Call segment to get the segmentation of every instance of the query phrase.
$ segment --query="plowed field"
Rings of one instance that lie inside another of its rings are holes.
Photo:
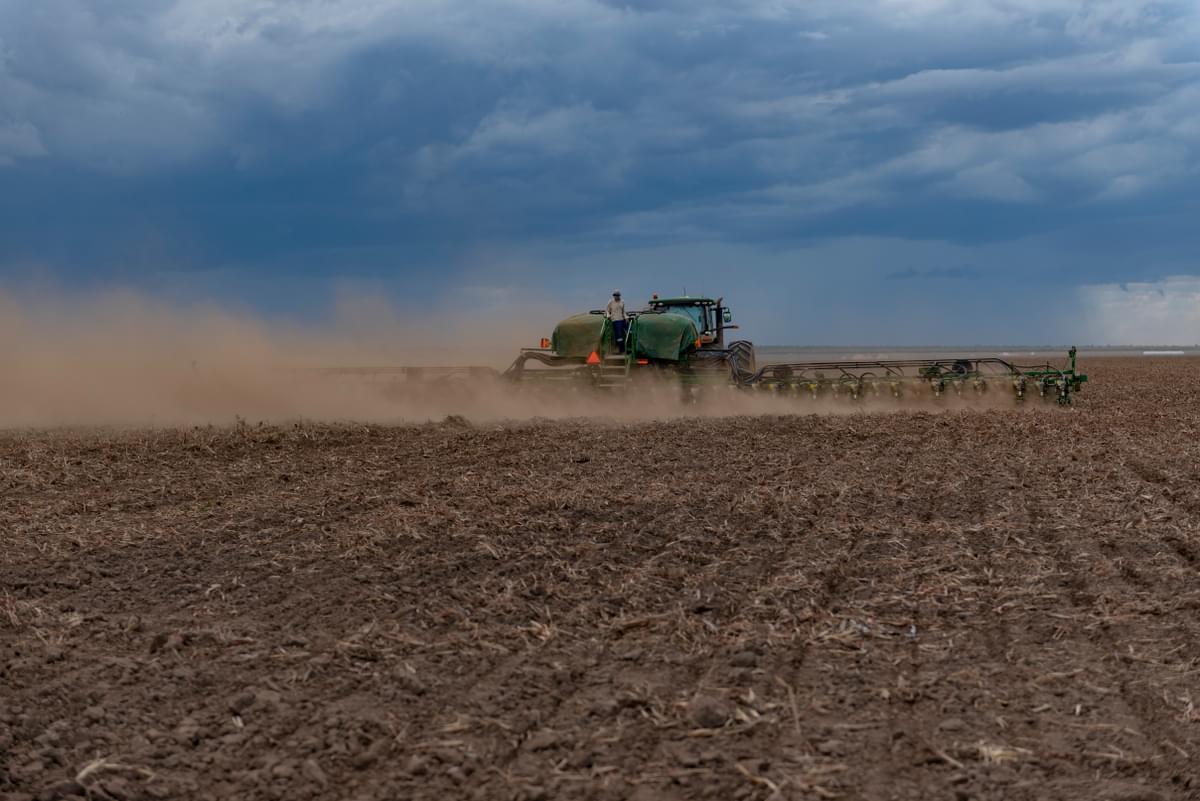
[[[1084,364],[1093,377],[1074,407],[610,422],[573,421],[388,427],[315,424],[184,430],[0,433],[0,798],[387,799],[1106,799],[1200,799],[1200,362],[1117,359]]]

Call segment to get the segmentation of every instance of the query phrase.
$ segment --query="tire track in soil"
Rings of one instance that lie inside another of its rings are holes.
[[[903,614],[912,628],[906,636],[907,642],[894,648],[895,656],[878,655],[871,663],[874,676],[864,683],[873,695],[880,690],[889,693],[881,702],[884,712],[882,722],[867,712],[865,721],[853,721],[867,727],[847,749],[847,753],[871,752],[881,756],[857,771],[861,781],[853,788],[854,796],[870,801],[876,799],[924,798],[938,781],[929,771],[930,718],[939,718],[924,676],[927,669],[921,650],[922,640],[931,629],[922,612],[919,565],[935,564],[950,532],[934,525],[943,518],[938,513],[944,494],[930,491],[933,478],[944,474],[946,467],[932,442],[916,442],[899,470],[922,488],[905,503],[904,521],[893,536],[903,538],[904,561],[891,570],[863,562],[862,574],[874,576],[876,583],[904,587]],[[882,549],[875,547],[868,552],[871,557],[883,557]],[[883,544],[882,532],[873,543]]]
[[[454,682],[440,686],[439,692],[455,700],[443,708],[428,708],[408,721],[410,727],[435,739],[438,732],[445,732],[443,747],[423,751],[407,749],[400,743],[400,758],[433,757],[435,775],[409,781],[427,790],[432,783],[440,783],[447,793],[464,792],[462,772],[473,773],[479,765],[485,775],[471,778],[476,794],[496,791],[499,782],[513,798],[534,797],[546,791],[536,780],[524,781],[513,775],[513,763],[520,757],[522,745],[580,689],[576,675],[574,687],[561,687],[563,675],[556,665],[577,665],[598,659],[578,653],[573,646],[563,647],[561,636],[542,643],[528,637],[511,645],[510,652],[496,659],[469,657],[463,660],[468,669]],[[559,586],[548,582],[538,593],[556,604],[571,595]],[[583,601],[565,614],[556,613],[558,628],[570,629],[566,617],[589,602]],[[527,602],[532,620],[541,614]],[[486,608],[487,598],[477,598],[472,600]],[[457,582],[467,578],[458,574]]]
[[[758,606],[764,592],[768,592],[780,574],[791,569],[797,560],[791,558],[815,536],[811,527],[791,520],[807,521],[817,513],[824,460],[818,460],[812,469],[818,482],[807,487],[804,503],[788,507],[790,517],[785,528],[773,530],[772,547],[760,547],[750,563],[738,556],[747,546],[741,531],[748,527],[735,525],[716,551],[706,547],[716,565],[729,568],[714,579],[720,584],[714,621],[707,620],[711,613],[684,608],[652,625],[671,629],[682,622],[676,636],[686,635],[686,630],[712,628],[696,656],[678,665],[660,665],[655,688],[647,687],[651,700],[658,698],[656,714],[668,713],[640,735],[649,752],[636,766],[629,764],[618,777],[635,792],[653,792],[656,797],[668,798],[677,793],[708,795],[713,793],[746,791],[748,778],[734,767],[750,758],[756,749],[746,742],[728,743],[714,762],[714,748],[694,748],[685,731],[698,725],[688,718],[687,699],[701,693],[727,698],[739,685],[758,684],[759,695],[779,689],[764,682],[732,675],[727,663],[732,652],[748,643],[753,647],[756,636],[743,630],[728,631],[722,621],[735,621]],[[560,703],[550,727],[561,726],[579,718],[581,710],[569,703]],[[652,569],[648,563],[633,565],[628,583],[637,586],[645,581],[641,574]],[[629,686],[619,671],[606,677],[605,687]],[[622,637],[604,643],[604,657],[612,656]],[[789,650],[786,657],[795,662],[803,659],[803,647]],[[584,768],[605,751],[593,749],[592,755],[583,754]],[[585,786],[574,785],[580,796],[589,794]],[[778,451],[760,453],[768,462]],[[670,552],[660,549],[651,562]],[[569,700],[576,701],[585,692],[579,692]],[[776,650],[767,645],[768,657]],[[578,752],[570,760],[577,762]]]
[[[1010,617],[1005,611],[1003,591],[1021,583],[1018,574],[999,555],[1008,538],[1003,519],[992,519],[995,513],[987,487],[991,473],[964,477],[954,502],[965,519],[955,523],[950,541],[959,543],[957,549],[930,548],[926,558],[946,565],[957,554],[962,562],[958,570],[971,597],[956,596],[953,606],[971,610],[968,619],[975,623],[968,632],[954,632],[955,645],[948,645],[942,660],[959,669],[944,677],[935,673],[937,704],[921,744],[928,774],[911,791],[913,798],[920,798],[921,787],[941,782],[946,796],[978,795],[984,797],[997,786],[997,778],[981,772],[974,761],[978,756],[969,742],[994,738],[995,720],[983,713],[989,702],[989,683],[992,693],[1003,694],[1000,684],[1007,670],[1015,638]],[[964,672],[959,665],[970,665]]]
[[[776,667],[796,699],[808,700],[807,707],[798,714],[799,731],[790,720],[777,725],[768,752],[792,748],[802,756],[791,778],[793,796],[803,798],[849,792],[857,799],[894,798],[898,778],[911,771],[911,760],[900,740],[909,733],[909,711],[916,698],[878,701],[878,691],[894,684],[895,665],[883,640],[857,637],[866,644],[850,643],[858,653],[851,652],[844,638],[848,625],[850,634],[861,634],[860,626],[879,625],[870,611],[880,584],[887,586],[894,580],[909,589],[903,612],[912,626],[921,618],[915,592],[915,578],[905,582],[902,570],[879,565],[896,551],[895,535],[872,526],[836,526],[823,536],[838,543],[839,549],[823,552],[821,563],[812,564],[810,555],[797,555],[815,574],[817,590],[811,601],[815,614],[800,659]],[[910,475],[921,454],[920,435],[884,448],[874,445],[842,463],[860,484],[848,491],[865,495],[872,486],[866,478],[884,457],[895,457],[898,447],[908,448],[902,471]],[[921,658],[914,640],[904,647],[902,672],[910,688],[918,682]],[[935,498],[924,492],[905,505],[905,514],[926,523],[932,516]],[[876,755],[869,765],[860,765],[853,775],[845,771],[845,762],[852,754],[869,752]],[[857,676],[853,696],[831,692],[831,674],[842,684],[850,676]],[[856,516],[870,521],[889,497],[875,495],[872,506],[859,510]],[[834,641],[822,638],[832,632]],[[911,545],[912,531],[904,545]]]
[[[1168,719],[1175,723],[1186,721],[1183,726],[1174,725],[1172,737],[1162,745],[1172,758],[1179,757],[1179,746],[1194,757],[1200,750],[1200,733],[1194,728],[1200,717],[1194,711],[1193,695],[1196,677],[1200,677],[1200,597],[1195,575],[1200,572],[1200,554],[1194,542],[1199,531],[1200,499],[1196,497],[1195,481],[1175,479],[1165,470],[1149,463],[1140,455],[1122,461],[1123,468],[1134,479],[1133,502],[1141,507],[1137,518],[1115,532],[1115,542],[1106,541],[1106,546],[1122,560],[1139,553],[1154,567],[1155,579],[1144,584],[1150,597],[1144,604],[1136,634],[1145,635],[1147,629],[1157,630],[1156,636],[1141,636],[1141,643],[1150,644],[1177,642],[1177,646],[1161,653],[1160,666],[1167,667],[1166,659],[1170,658],[1178,675],[1162,678],[1159,686],[1146,693],[1151,709],[1161,709],[1173,702],[1181,711]],[[1131,666],[1145,658],[1154,663],[1153,657],[1135,654],[1133,645],[1127,660]],[[1180,464],[1179,460],[1167,457],[1165,464]],[[1178,445],[1172,441],[1171,450],[1178,451]],[[1200,790],[1194,790],[1194,795],[1200,798]],[[1154,547],[1155,542],[1168,547]]]
[[[1041,798],[1041,784],[1047,777],[1037,749],[1048,746],[1037,737],[1037,726],[1025,709],[1013,707],[1010,699],[1026,694],[1045,674],[1040,666],[1057,635],[1038,617],[1038,603],[1046,594],[1038,561],[1046,559],[1043,551],[1047,531],[1039,498],[1043,481],[1040,464],[1031,465],[1023,456],[1020,444],[1007,443],[992,454],[992,469],[968,480],[964,506],[969,512],[961,533],[963,557],[970,563],[975,625],[958,645],[955,663],[970,666],[947,677],[949,703],[959,705],[944,712],[962,714],[968,724],[931,733],[930,739],[941,741],[937,756],[955,771],[947,777],[947,793],[999,799]],[[996,495],[997,487],[1019,488],[1020,513]],[[1000,420],[989,441],[1003,440]],[[983,437],[977,445],[984,448],[990,439]]]
[[[749,564],[721,576],[722,589],[730,607],[720,617],[737,619],[752,601],[736,606],[730,595],[753,597],[755,592],[770,586],[777,574],[792,563],[783,557],[792,552],[809,534],[807,530],[793,529],[775,540],[778,544]],[[651,775],[676,773],[674,782],[681,791],[689,787],[694,791],[712,791],[711,780],[716,779],[728,785],[728,790],[745,789],[746,778],[732,770],[728,761],[714,768],[681,771],[671,769],[672,761],[681,757],[670,749],[680,745],[680,740],[668,733],[678,730],[679,722],[668,722],[666,729],[648,732],[648,739],[654,755],[644,760],[640,770],[651,769]],[[659,668],[660,682],[672,688],[693,688],[683,693],[683,699],[703,689],[711,680],[722,680],[724,662],[741,639],[735,632],[733,643],[728,642],[728,637],[713,635],[716,642],[697,662],[674,667],[663,666]],[[746,543],[735,534],[713,560],[718,564],[729,565],[724,553],[740,551]],[[551,721],[551,728],[563,718],[576,719],[579,711],[567,703],[556,704],[557,718]],[[649,784],[635,776],[627,776],[645,789],[658,786],[657,792],[669,792],[669,785],[650,777]],[[812,514],[818,493],[809,493],[806,508],[799,509],[799,518],[806,518]],[[629,582],[636,586],[644,581],[638,576],[649,567],[634,565]],[[689,620],[686,610],[680,610],[679,620]],[[605,657],[612,653],[611,644],[606,643]],[[680,698],[679,689],[674,689],[674,698]],[[666,620],[660,623],[669,627],[673,622]],[[678,710],[677,715],[686,715],[685,710]],[[668,692],[666,701],[671,700],[672,693]],[[684,721],[683,726],[695,725]]]
[[[1153,581],[1138,574],[1137,580],[1127,571],[1122,571],[1123,575],[1150,590],[1161,591],[1164,584],[1169,585],[1168,595],[1173,595],[1178,600],[1191,595],[1195,598],[1191,608],[1200,608],[1200,592],[1197,588],[1193,574],[1200,573],[1200,550],[1191,540],[1200,540],[1200,498],[1194,497],[1194,483],[1173,481],[1165,472],[1136,458],[1124,461],[1125,470],[1134,478],[1137,488],[1132,495],[1134,503],[1142,503],[1150,508],[1140,510],[1140,516],[1110,537],[1107,529],[1101,542],[1110,556],[1124,564],[1133,556],[1140,555],[1141,561],[1150,563],[1156,572]],[[1174,625],[1188,630],[1187,640],[1196,659],[1200,661],[1200,632],[1196,623],[1196,614],[1185,614]],[[1153,536],[1148,543],[1139,538],[1147,533]],[[1170,554],[1170,563],[1164,564],[1160,556]],[[1169,548],[1154,548],[1154,542],[1166,544]],[[1172,511],[1182,511],[1182,519]]]
[[[1069,603],[1079,617],[1092,620],[1067,641],[1065,636],[1058,641],[1071,643],[1071,664],[1086,666],[1077,669],[1088,681],[1081,686],[1090,692],[1081,698],[1103,717],[1137,721],[1136,729],[1119,722],[1099,721],[1073,738],[1075,751],[1056,754],[1055,759],[1082,762],[1095,772],[1098,782],[1119,782],[1133,773],[1131,767],[1155,772],[1157,790],[1171,793],[1191,766],[1165,740],[1196,754],[1196,739],[1162,711],[1162,698],[1149,689],[1135,658],[1126,657],[1133,635],[1147,623],[1141,619],[1132,631],[1122,621],[1108,619],[1103,608],[1097,616],[1097,605],[1106,595],[1106,588],[1097,586],[1088,566],[1090,546],[1098,542],[1109,557],[1136,564],[1144,559],[1147,550],[1107,531],[1086,530],[1077,524],[1054,527],[1064,536],[1056,536],[1041,524],[1043,505],[1032,493],[1028,506],[1031,541],[1047,543],[1058,574],[1066,577],[1063,583]],[[1151,584],[1141,578],[1140,572],[1118,570],[1104,579],[1124,586],[1124,591],[1111,594],[1139,598]],[[1105,692],[1102,683],[1117,685],[1117,693]]]
[[[1124,461],[1125,469],[1141,484],[1148,490],[1157,492],[1158,497],[1163,497],[1170,505],[1183,511],[1187,516],[1183,528],[1193,535],[1193,539],[1200,541],[1200,529],[1193,523],[1200,515],[1200,498],[1194,497],[1193,483],[1189,482],[1180,483],[1172,480],[1164,471],[1137,458]],[[1180,533],[1160,529],[1161,539],[1169,545],[1187,567],[1196,572],[1200,572],[1200,545],[1185,540]]]
[[[536,797],[552,789],[556,797],[570,797],[561,792],[561,786],[546,786],[544,776],[562,772],[551,758],[535,760],[538,764],[523,767],[518,764],[530,750],[560,752],[576,733],[555,725],[561,722],[572,724],[579,720],[580,715],[561,715],[560,711],[571,706],[572,701],[588,692],[590,685],[585,676],[571,673],[569,686],[550,689],[538,684],[556,677],[554,665],[604,664],[615,658],[612,643],[577,640],[565,646],[556,640],[518,650],[489,666],[483,666],[451,693],[461,700],[451,709],[442,711],[424,727],[436,731],[462,717],[496,720],[504,734],[465,734],[461,736],[475,753],[487,760],[489,777],[483,787],[493,787],[500,781],[514,798]],[[571,630],[575,614],[590,607],[590,601],[583,600],[557,619],[560,629]],[[514,716],[524,722],[511,728],[505,721],[514,723]],[[541,687],[542,691],[530,695],[530,687]],[[552,597],[557,594],[551,587],[546,593]]]
[[[522,773],[529,777],[538,773],[534,765],[518,766],[517,761],[530,761],[523,745],[532,733],[539,751],[557,751],[560,744],[554,741],[554,732],[558,724],[579,719],[579,710],[571,705],[581,695],[595,695],[595,681],[585,682],[576,677],[571,686],[528,698],[527,689],[530,672],[536,668],[536,663],[557,659],[565,664],[578,664],[582,661],[603,664],[616,660],[615,651],[621,637],[616,643],[606,639],[599,644],[585,641],[579,647],[587,656],[575,653],[575,648],[547,645],[541,648],[519,652],[504,660],[501,667],[481,670],[474,675],[473,688],[464,687],[466,699],[460,708],[470,710],[482,704],[493,704],[510,711],[520,704],[525,704],[527,716],[532,716],[537,723],[526,731],[513,733],[511,739],[501,747],[486,743],[482,747],[494,757],[492,773],[511,784]],[[653,560],[637,559],[638,550],[663,553],[662,536],[656,548],[646,548],[645,539],[651,532],[636,530],[624,536],[638,540],[638,548],[617,540],[609,544],[619,563],[624,562],[624,570],[615,582],[621,586],[644,586],[649,584],[648,576],[654,569]],[[576,599],[575,606],[559,615],[559,625],[567,631],[576,626],[584,630],[589,624],[587,612],[590,599]],[[650,615],[661,614],[654,600],[649,607],[636,610]],[[538,790],[529,779],[523,792],[537,794]],[[688,683],[687,677],[678,677],[670,684],[681,685]],[[549,588],[548,595],[559,595],[553,588]],[[627,606],[638,606],[634,597]],[[564,738],[569,740],[573,732],[567,731]],[[580,530],[579,535],[586,538],[586,532]]]
[[[876,796],[898,773],[893,744],[904,723],[893,704],[884,704],[884,720],[879,720],[869,699],[864,705],[860,697],[865,691],[870,699],[879,683],[869,678],[856,680],[854,696],[842,696],[831,687],[831,674],[843,679],[875,668],[868,647],[849,657],[850,647],[861,650],[861,645],[845,643],[845,628],[856,634],[873,619],[865,607],[860,611],[854,602],[865,590],[873,592],[880,573],[877,563],[894,548],[887,532],[874,526],[839,523],[811,536],[816,540],[837,542],[837,549],[823,550],[821,562],[813,564],[810,553],[791,555],[814,574],[815,591],[810,600],[813,617],[798,655],[789,664],[777,666],[773,672],[789,677],[784,680],[791,698],[781,700],[808,702],[793,720],[781,721],[766,752],[792,749],[796,755],[796,768],[780,782],[796,797],[824,797],[849,791],[866,800]],[[870,506],[853,511],[851,519],[871,520],[887,496],[873,495],[867,476],[877,468],[880,459],[895,455],[896,442],[880,447],[886,421],[874,420],[869,442],[837,465],[848,472],[836,476],[838,483],[852,481],[841,489],[844,494],[873,498]],[[845,759],[870,748],[879,756],[852,777],[846,772]],[[911,439],[899,444],[910,446],[909,454],[918,452]],[[932,509],[932,501],[926,501],[920,516]],[[827,510],[829,518],[841,519],[842,514]],[[891,577],[885,569],[884,582]]]

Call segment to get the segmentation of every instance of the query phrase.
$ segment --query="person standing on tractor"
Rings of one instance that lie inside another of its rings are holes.
[[[628,325],[624,304],[622,300],[620,291],[614,291],[612,297],[606,308],[606,317],[612,322],[614,333],[614,338],[619,353],[624,353],[625,339]]]

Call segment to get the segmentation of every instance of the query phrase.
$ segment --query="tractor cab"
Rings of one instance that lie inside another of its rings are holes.
[[[721,298],[683,297],[661,298],[657,295],[653,295],[648,306],[648,311],[652,313],[668,313],[681,315],[690,319],[698,332],[701,347],[724,348],[724,331],[738,327],[730,324],[732,320],[731,310],[723,306]]]

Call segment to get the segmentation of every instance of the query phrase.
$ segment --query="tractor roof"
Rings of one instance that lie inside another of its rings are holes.
[[[651,298],[650,305],[715,305],[717,301],[715,299],[703,297],[686,297],[658,298]]]

